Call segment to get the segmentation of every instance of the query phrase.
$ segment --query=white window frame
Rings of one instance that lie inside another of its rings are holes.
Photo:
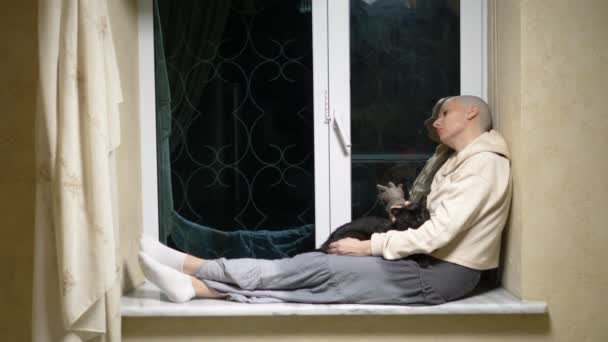
[[[350,133],[350,95],[349,0],[313,0],[313,64],[314,120],[315,140],[314,144],[315,176],[315,239],[318,247],[326,239],[333,229],[351,220],[351,161],[349,141]],[[144,234],[155,238],[159,237],[157,173],[148,171],[157,169],[156,145],[153,7],[153,0],[139,0],[138,28],[139,32],[139,105],[142,206],[142,219]],[[487,100],[487,0],[460,0],[460,56],[461,94],[475,95]]]
[[[138,0],[138,32],[139,88],[140,155],[141,171],[141,190],[143,234],[158,239],[159,235],[158,200],[158,193],[157,172],[149,172],[157,169],[156,129],[155,82],[154,38],[153,15],[153,0]]]
[[[487,0],[460,0],[460,65],[460,70],[461,79],[460,83],[461,95],[472,95],[479,96],[487,102],[488,88],[488,15],[488,7]]]
[[[328,46],[328,0],[314,0],[312,8],[313,36],[313,66],[314,118],[313,122],[314,132],[314,168],[315,210],[315,243],[317,247],[325,241],[331,232],[331,214],[333,211],[331,198],[332,191],[330,179],[331,153],[327,147],[331,137],[327,129],[330,118],[329,113],[329,68],[327,56]]]
[[[487,100],[487,0],[460,0],[460,89],[462,95],[475,95]],[[346,123],[350,123],[350,53],[349,40],[350,22],[349,0],[332,0],[329,5],[328,14],[331,19],[331,24],[328,28],[329,64],[329,111],[331,115],[331,120],[340,119]],[[329,225],[332,230],[345,223],[351,221],[351,158],[350,153],[344,153],[344,148],[334,128],[331,124],[327,129],[330,131],[329,150],[330,170],[329,174],[331,215]],[[348,141],[350,135],[350,124],[342,124],[340,130]]]

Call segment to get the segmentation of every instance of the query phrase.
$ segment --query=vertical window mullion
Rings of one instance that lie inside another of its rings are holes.
[[[351,107],[350,98],[350,13],[349,0],[332,0],[328,2],[329,31],[328,29],[329,61],[329,106],[331,122],[329,129],[330,181],[331,228],[332,230],[351,220],[351,148],[345,145],[346,141],[350,139],[350,113]],[[340,125],[340,133],[336,125],[336,119]]]
[[[313,0],[312,6],[313,22],[313,54],[314,114],[314,131],[315,141],[314,145],[315,163],[315,246],[320,246],[327,238],[330,232],[330,213],[332,209],[330,201],[330,164],[331,160],[329,147],[329,126],[326,119],[329,111],[328,56],[328,0]]]
[[[159,235],[158,202],[158,192],[157,173],[149,170],[156,170],[157,166],[156,135],[156,116],[155,99],[154,40],[153,15],[153,0],[139,0],[138,32],[139,70],[139,111],[140,131],[141,193],[142,209],[141,216],[144,234],[157,239]]]
[[[487,0],[460,0],[460,10],[461,30],[460,35],[461,87],[461,94],[478,96],[487,101],[487,13]]]

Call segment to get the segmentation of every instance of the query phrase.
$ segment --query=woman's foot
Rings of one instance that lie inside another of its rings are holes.
[[[228,294],[220,293],[215,290],[210,288],[201,280],[191,276],[192,281],[192,285],[195,291],[196,297],[214,299],[224,299],[228,298]]]
[[[209,288],[204,282],[192,276],[184,274],[173,269],[156,261],[144,253],[139,253],[139,260],[145,275],[147,279],[161,289],[168,297],[171,301],[181,303],[189,300],[195,297],[215,299],[225,299],[229,295],[221,293]]]
[[[184,262],[186,258],[187,254],[181,252],[168,247],[156,240],[146,236],[143,236],[140,242],[141,251],[155,260],[160,263],[180,272],[184,272]]]
[[[146,254],[140,251],[139,256],[139,261],[146,278],[151,282],[161,289],[162,292],[165,293],[170,300],[177,303],[183,303],[195,297],[196,295],[191,276],[187,275],[176,270],[171,267],[162,264]]]

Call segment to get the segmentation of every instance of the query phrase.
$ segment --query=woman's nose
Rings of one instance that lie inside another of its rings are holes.
[[[432,125],[433,127],[438,128],[439,126],[439,121],[440,119],[438,118],[436,119],[435,119]]]

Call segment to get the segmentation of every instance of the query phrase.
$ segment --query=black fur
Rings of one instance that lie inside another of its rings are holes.
[[[360,240],[370,240],[372,233],[382,233],[391,230],[398,230],[403,231],[409,229],[417,229],[426,221],[431,217],[426,207],[426,197],[419,202],[410,204],[409,206],[392,210],[392,214],[397,218],[393,224],[389,219],[375,216],[369,216],[360,218],[339,227],[330,235],[327,241],[323,243],[319,251],[327,253],[330,244],[344,238],[354,238]]]

